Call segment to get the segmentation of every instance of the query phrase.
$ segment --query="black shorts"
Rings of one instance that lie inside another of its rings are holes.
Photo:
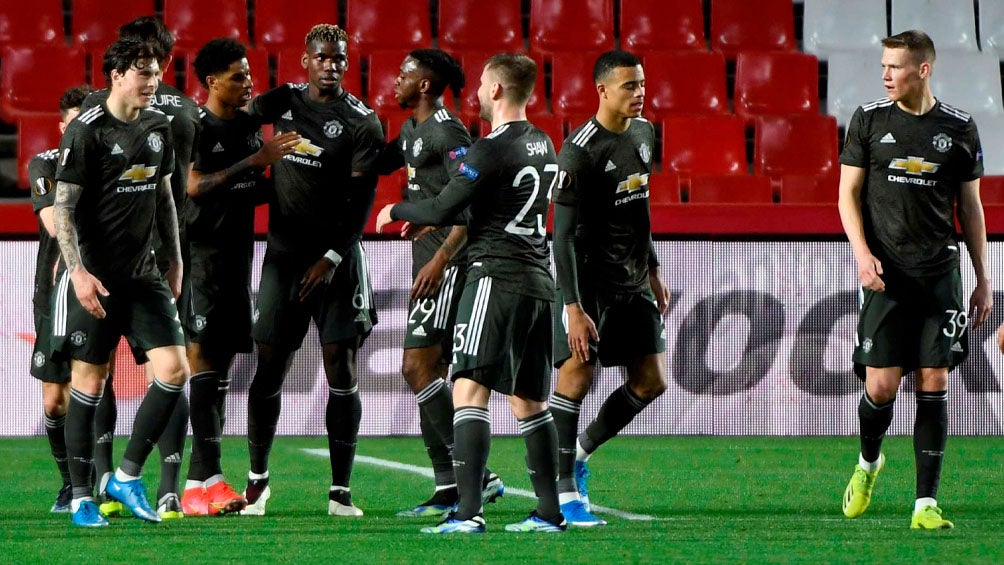
[[[405,349],[429,347],[438,344],[442,344],[444,358],[449,359],[457,311],[466,279],[466,267],[454,265],[445,269],[443,283],[435,297],[410,302],[409,314],[403,348]]]
[[[908,276],[888,269],[882,277],[886,285],[884,293],[861,288],[861,306],[853,358],[858,376],[864,378],[863,367],[902,367],[906,372],[922,367],[954,367],[964,361],[968,353],[968,314],[963,300],[961,274],[957,268],[942,274],[927,276]]]
[[[604,367],[623,366],[630,362],[652,354],[660,354],[666,352],[666,330],[653,293],[648,287],[642,293],[625,293],[617,294],[600,292],[580,284],[582,307],[596,325],[600,339],[598,343],[590,343],[590,363],[595,363],[597,357]],[[555,309],[554,324],[554,365],[557,369],[572,355],[568,345],[567,322],[561,289],[557,291],[558,303]]]
[[[126,337],[139,365],[147,361],[143,352],[160,347],[185,345],[184,334],[174,300],[164,279],[128,280],[117,284],[104,283],[110,296],[99,298],[106,312],[105,319],[97,319],[84,309],[77,299],[68,273],[64,273],[58,281],[54,298],[53,319],[53,357],[58,360],[75,359],[98,365],[108,363],[122,335]]]
[[[251,352],[252,348],[253,309],[248,266],[221,266],[193,251],[191,262],[191,274],[185,282],[186,286],[182,296],[184,300],[179,306],[184,327],[190,340],[200,344],[204,349],[220,353]]]
[[[536,401],[546,401],[550,392],[551,374],[551,302],[549,301],[492,288],[492,277],[482,277],[466,283],[460,301],[454,330],[453,355],[453,379],[468,378],[496,391]]]
[[[361,245],[357,243],[336,269],[332,280],[326,287],[317,289],[307,303],[299,300],[300,282],[306,272],[320,257],[303,257],[292,254],[267,250],[263,263],[253,331],[254,341],[292,351],[301,346],[311,319],[316,323],[321,345],[339,342],[355,337],[366,338],[377,321],[375,306],[366,257]]]
[[[50,315],[36,308],[34,313],[35,333],[35,341],[31,361],[30,374],[34,377],[43,382],[62,384],[70,382],[70,367],[67,361],[54,361],[51,356],[52,350],[52,319]]]

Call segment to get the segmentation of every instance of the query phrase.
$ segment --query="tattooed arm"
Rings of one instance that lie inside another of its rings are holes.
[[[163,248],[169,253],[168,259],[170,266],[165,277],[172,294],[177,299],[181,292],[183,268],[180,243],[178,219],[170,181],[172,176],[169,174],[162,177],[157,188],[156,220],[158,231],[162,239]]]
[[[54,220],[57,240],[77,298],[83,307],[96,318],[104,318],[106,314],[97,295],[106,296],[110,295],[100,281],[86,270],[82,263],[74,217],[75,210],[83,188],[79,185],[61,181],[57,183],[54,210]]]

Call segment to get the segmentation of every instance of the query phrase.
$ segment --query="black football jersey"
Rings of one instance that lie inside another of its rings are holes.
[[[641,118],[634,118],[625,132],[618,134],[605,129],[594,117],[570,133],[563,145],[559,157],[560,170],[568,177],[557,189],[554,195],[555,203],[577,207],[579,223],[576,227],[576,251],[581,276],[589,277],[590,283],[617,292],[639,292],[648,287],[648,271],[651,235],[648,180],[651,174],[655,137],[653,124]]]
[[[60,250],[56,238],[51,237],[39,217],[39,245],[37,254],[33,303],[36,310],[43,313],[49,313],[51,309],[50,301],[56,267],[60,257]],[[31,200],[34,212],[37,214],[43,209],[54,205],[55,197],[55,175],[59,149],[55,148],[38,154],[29,162],[28,170],[31,186]]]
[[[385,151],[398,154],[392,159],[404,164],[408,176],[407,197],[408,201],[418,201],[435,197],[441,192],[465,155],[471,143],[470,135],[458,118],[446,108],[440,107],[420,125],[413,116],[404,122],[398,138],[389,143]],[[445,227],[412,242],[413,277],[432,259],[451,231],[452,227]],[[466,265],[467,259],[466,247],[462,247],[451,260],[450,265]]]
[[[959,252],[955,234],[954,207],[961,183],[979,178],[983,173],[982,150],[976,125],[970,115],[940,101],[928,112],[919,116],[903,111],[890,99],[881,99],[858,108],[849,123],[846,141],[840,157],[840,163],[866,169],[866,179],[861,195],[863,223],[866,240],[873,254],[884,263],[911,274],[937,274],[959,266]]]
[[[70,123],[62,137],[56,179],[83,187],[75,212],[75,220],[83,265],[102,282],[154,277],[158,276],[152,250],[152,240],[156,217],[157,187],[164,176],[173,173],[175,165],[172,149],[170,124],[165,114],[153,109],[143,110],[137,119],[128,123],[120,121],[111,115],[103,103],[82,112]]]
[[[188,238],[194,252],[212,253],[224,261],[232,258],[236,265],[245,263],[246,256],[252,248],[254,235],[254,209],[257,204],[266,201],[267,183],[261,170],[248,170],[242,175],[198,198],[190,199],[188,210]],[[215,173],[241,161],[258,151],[263,143],[259,123],[244,111],[238,110],[234,119],[224,120],[201,107],[202,120],[199,141],[193,156],[193,169],[202,174]]]
[[[443,192],[435,199],[397,204],[392,212],[395,218],[425,225],[435,225],[441,222],[442,211],[447,209],[450,218],[469,206],[467,250],[469,254],[470,277],[490,276],[498,287],[509,292],[550,300],[554,299],[554,282],[549,270],[549,250],[546,238],[545,224],[552,192],[559,176],[557,156],[550,138],[526,120],[502,124],[488,135],[474,142]]]
[[[260,95],[250,102],[249,113],[263,123],[273,123],[276,135],[295,130],[303,139],[294,152],[273,165],[272,172],[275,188],[275,197],[270,205],[268,243],[270,249],[320,257],[328,250],[347,247],[338,237],[348,231],[343,226],[365,223],[365,218],[348,218],[338,212],[346,209],[348,200],[359,196],[350,194],[349,180],[353,172],[372,173],[384,143],[382,126],[373,110],[347,91],[332,102],[316,102],[309,99],[306,84],[285,84]]]

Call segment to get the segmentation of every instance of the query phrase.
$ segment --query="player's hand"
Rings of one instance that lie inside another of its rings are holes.
[[[76,270],[70,275],[76,296],[81,305],[95,318],[102,319],[106,317],[106,312],[100,302],[98,296],[109,296],[109,293],[98,279],[82,268]]]
[[[997,329],[997,343],[998,347],[1003,354],[1004,352],[1004,323]]]
[[[883,292],[885,289],[885,284],[881,277],[883,271],[881,263],[877,258],[870,254],[857,260],[858,266],[859,278],[862,287],[878,292]]]
[[[404,239],[408,239],[414,241],[420,240],[427,235],[438,229],[436,226],[426,226],[413,224],[410,222],[405,222],[401,230],[401,237]]]
[[[567,315],[568,344],[574,358],[583,363],[589,362],[589,341],[599,342],[599,335],[594,322],[585,312],[577,302],[565,306],[565,311]]]
[[[300,143],[301,139],[300,135],[295,132],[286,132],[276,136],[265,142],[256,155],[258,159],[258,165],[262,167],[266,166],[279,160],[286,155],[292,154],[296,146]]]
[[[980,283],[978,282],[971,296],[970,300],[969,317],[972,328],[978,328],[988,317],[993,305],[993,294],[989,284],[985,282]],[[1000,343],[1000,334],[998,334],[998,343]]]
[[[300,302],[306,302],[317,288],[325,286],[331,282],[336,268],[336,265],[326,257],[322,257],[310,267],[300,281],[301,285],[299,296]]]
[[[380,210],[376,222],[376,229],[377,233],[382,232],[383,228],[394,221],[391,216],[391,210],[395,204],[388,204]]]
[[[416,301],[420,299],[433,297],[438,291],[443,281],[443,275],[446,265],[436,254],[419,272],[411,288],[410,297],[411,301]]]
[[[671,293],[660,276],[657,268],[651,268],[649,271],[649,281],[651,289],[655,296],[657,305],[660,315],[665,315],[670,303]]]
[[[180,263],[171,263],[165,275],[165,279],[168,285],[172,295],[177,300],[182,292],[183,269],[183,265]]]

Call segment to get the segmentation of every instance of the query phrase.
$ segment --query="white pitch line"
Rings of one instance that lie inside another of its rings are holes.
[[[419,475],[429,478],[435,478],[432,469],[395,461],[360,455],[355,455],[355,461],[357,462]],[[612,508],[591,504],[591,511],[609,515],[628,520],[641,521],[652,521],[661,519],[652,516],[627,512]],[[537,498],[533,492],[521,489],[505,486],[505,495],[513,495],[533,499]],[[320,457],[329,457],[328,449],[302,449],[308,454]]]

